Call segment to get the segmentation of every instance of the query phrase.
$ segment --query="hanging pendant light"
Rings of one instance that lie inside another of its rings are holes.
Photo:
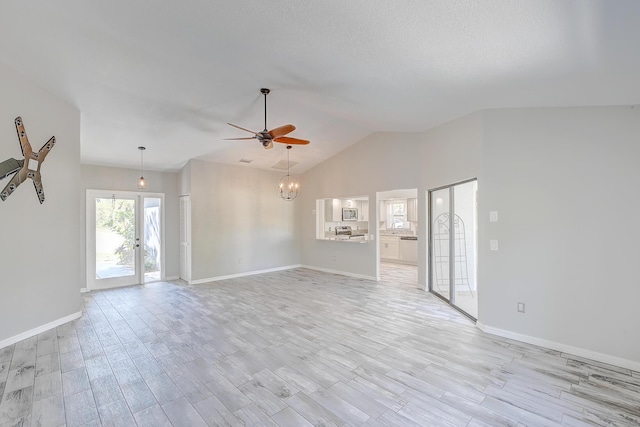
[[[300,185],[296,178],[290,175],[290,169],[289,152],[292,147],[291,145],[287,145],[287,175],[282,177],[279,182],[278,187],[278,191],[281,198],[286,201],[290,201],[296,198],[299,192]]]
[[[137,148],[141,151],[140,152],[141,159],[140,162],[141,166],[140,167],[140,178],[138,179],[137,186],[138,189],[145,190],[147,189],[147,180],[144,178],[143,173],[143,153],[146,148],[147,147],[141,146]]]

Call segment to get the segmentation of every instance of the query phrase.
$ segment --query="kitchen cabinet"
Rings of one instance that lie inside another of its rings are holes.
[[[397,260],[400,259],[399,246],[399,236],[386,236],[382,235],[384,236],[380,236],[380,258],[383,259]]]
[[[325,211],[324,218],[325,222],[333,222],[333,209],[332,202],[329,198],[328,200],[324,200],[324,207]]]
[[[407,221],[412,222],[417,222],[418,220],[418,207],[417,198],[411,198],[407,199]]]
[[[388,201],[383,200],[379,202],[379,221],[383,222],[384,220],[386,223],[387,217],[387,205]]]
[[[338,222],[342,221],[342,205],[340,199],[324,199],[325,207],[325,222]]]
[[[358,201],[357,205],[358,209],[358,220],[361,221],[369,221],[369,204],[368,200],[364,200],[362,201]]]

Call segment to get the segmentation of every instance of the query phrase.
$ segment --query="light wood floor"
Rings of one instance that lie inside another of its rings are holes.
[[[348,425],[387,426],[625,426],[640,425],[640,373],[481,333],[468,319],[430,294],[402,284],[392,285],[300,269],[192,286],[176,283],[162,283],[85,294],[83,318],[0,350],[0,425],[50,426],[103,425],[128,426],[192,426],[219,425],[339,426]]]
[[[410,285],[416,289],[418,286],[418,270],[416,265],[401,264],[381,261],[380,264],[380,278],[381,282],[385,282],[393,285],[402,284]]]

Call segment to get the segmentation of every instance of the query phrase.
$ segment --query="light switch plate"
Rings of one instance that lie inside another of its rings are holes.
[[[497,222],[498,220],[498,212],[496,211],[490,211],[489,214],[489,218],[490,222]]]
[[[490,240],[490,250],[494,251],[498,251],[498,241],[496,240]]]

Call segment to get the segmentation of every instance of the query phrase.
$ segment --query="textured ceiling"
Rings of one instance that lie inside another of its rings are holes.
[[[206,0],[111,0],[102,2],[81,0],[25,0],[0,2],[0,60],[81,110],[82,162],[136,168],[139,164],[138,145],[146,145],[145,166],[151,169],[177,171],[192,157],[235,164],[242,158],[254,160],[247,166],[267,169],[286,158],[286,148],[280,144],[266,152],[257,141],[225,141],[221,139],[247,135],[226,125],[228,121],[259,132],[265,125],[260,87],[273,89],[268,99],[268,128],[290,123],[298,127],[290,136],[312,140],[310,145],[291,149],[292,173],[300,173],[375,131],[422,131],[470,112],[487,108],[543,106],[624,105],[640,103],[640,1],[634,0],[499,0],[437,0],[331,0],[308,2],[293,0],[254,1]]]

